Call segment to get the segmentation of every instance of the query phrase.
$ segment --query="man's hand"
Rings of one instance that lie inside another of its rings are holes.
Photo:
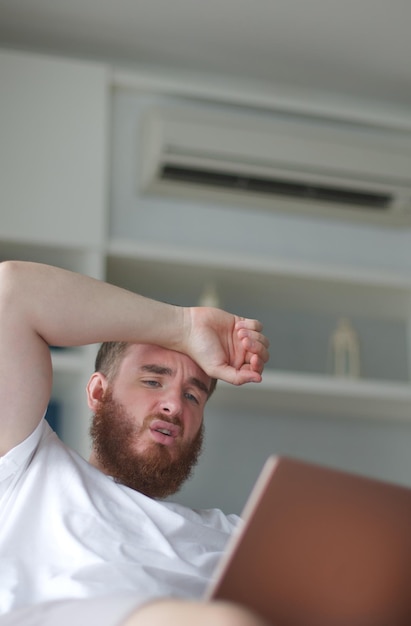
[[[259,321],[236,316],[219,309],[204,307],[192,307],[185,310],[184,325],[187,333],[184,351],[210,376],[237,385],[241,385],[248,382],[261,382],[264,365],[269,359],[268,349],[269,345],[268,339],[262,334],[262,325]]]

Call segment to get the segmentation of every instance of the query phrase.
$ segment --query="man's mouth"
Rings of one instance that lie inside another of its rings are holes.
[[[171,431],[168,429],[167,429],[160,428],[156,429],[156,431],[162,433],[166,435],[171,436]]]
[[[176,424],[172,424],[164,420],[156,419],[151,423],[149,428],[151,435],[155,441],[163,445],[172,445],[179,436],[181,432],[181,427]]]

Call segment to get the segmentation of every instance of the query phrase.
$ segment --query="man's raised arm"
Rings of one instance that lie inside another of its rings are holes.
[[[245,319],[220,310],[206,307],[180,307],[155,301],[98,280],[51,266],[17,261],[0,263],[0,456],[29,436],[39,422],[48,404],[52,383],[52,368],[48,345],[74,346],[107,341],[123,341],[152,343],[188,354],[209,376],[237,384],[260,381],[264,364],[268,358],[268,342],[258,321]]]

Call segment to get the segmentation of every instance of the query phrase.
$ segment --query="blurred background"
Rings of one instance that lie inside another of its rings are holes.
[[[192,507],[217,507],[239,513],[267,455],[284,454],[411,485],[411,390],[410,386],[411,250],[411,45],[408,33],[411,5],[403,0],[305,0],[218,0],[71,0],[0,0],[0,259],[18,258],[45,262],[76,270],[166,301],[184,305],[209,303],[262,321],[271,343],[271,357],[262,384],[236,389],[220,383],[206,410],[206,448],[195,475],[176,497]],[[93,367],[96,346],[68,350],[52,349],[55,378],[49,417],[65,441],[87,457],[89,417],[83,388]]]

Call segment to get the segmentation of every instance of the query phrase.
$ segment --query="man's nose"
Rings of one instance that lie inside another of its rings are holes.
[[[166,415],[171,416],[177,416],[181,414],[182,410],[182,400],[180,392],[171,392],[169,391],[161,398],[160,403],[160,411]]]

